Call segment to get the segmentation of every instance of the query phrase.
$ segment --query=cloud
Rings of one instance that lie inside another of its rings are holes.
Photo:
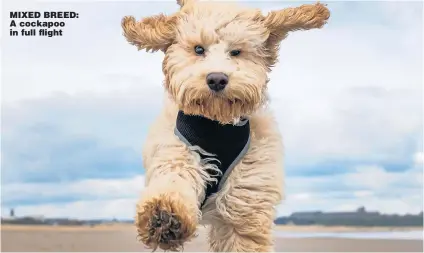
[[[72,134],[52,124],[33,122],[32,124],[26,125],[17,125],[2,137],[2,183],[21,182],[46,182],[69,181],[86,178],[116,178],[130,176],[134,176],[142,173],[142,165],[140,153],[128,146],[121,146],[117,144],[98,139],[92,136],[85,136],[81,134]]]
[[[287,199],[279,206],[278,211],[280,215],[286,215],[296,211],[316,211],[320,210],[329,211],[351,211],[363,205],[368,209],[391,214],[396,213],[401,214],[422,212],[423,200],[423,172],[421,166],[415,166],[402,171],[390,172],[379,166],[373,165],[365,165],[356,167],[346,174],[330,175],[310,177],[305,176],[301,177],[288,177],[286,181]]]
[[[414,161],[417,166],[420,166],[421,164],[421,167],[424,162],[424,153],[422,152],[418,152],[414,154]]]
[[[2,182],[66,181],[87,178],[118,178],[138,175],[144,173],[141,157],[141,148],[145,138],[148,126],[160,109],[161,105],[150,104],[148,99],[157,91],[149,91],[149,87],[139,88],[135,87],[129,91],[124,91],[102,94],[86,94],[69,95],[65,93],[54,94],[42,99],[25,100],[15,104],[3,104],[2,114]],[[134,80],[117,75],[104,76],[105,82],[128,82],[134,86]],[[160,92],[157,97],[162,97]]]
[[[287,177],[287,198],[278,208],[278,215],[286,215],[296,211],[314,211],[318,210],[331,211],[351,211],[363,205],[370,210],[375,210],[385,213],[394,213],[403,214],[421,212],[423,203],[422,182],[423,172],[418,168],[411,168],[403,172],[388,172],[377,166],[364,166],[353,169],[350,173],[333,176],[309,177]],[[77,218],[112,218],[129,219],[134,217],[135,207],[139,193],[143,190],[144,176],[139,176],[134,178],[120,179],[85,180],[62,183],[39,183],[7,184],[2,186],[2,214],[7,214],[9,208],[15,208],[17,215],[44,215],[50,217],[63,217],[67,216]],[[70,195],[74,199],[67,199]],[[38,200],[32,202],[33,198]]]
[[[2,185],[2,216],[8,215],[10,208],[14,208],[16,215],[21,216],[37,216],[41,215],[47,217],[67,217],[85,219],[110,219],[114,218],[123,219],[130,219],[134,218],[135,212],[135,206],[139,196],[144,187],[144,175],[119,179],[85,179],[77,181],[67,182],[62,182],[58,181],[49,183],[10,183]]]
[[[298,176],[289,176],[286,180],[288,195],[293,194],[309,192],[324,193],[331,193],[343,191],[351,193],[360,191],[371,192],[381,195],[398,197],[400,195],[406,195],[410,193],[420,193],[423,186],[422,176],[423,174],[422,167],[413,165],[402,170],[394,171],[389,171],[382,166],[376,165],[363,164],[352,168],[348,168],[345,173],[317,175],[311,176],[306,175]],[[318,166],[316,169],[319,170]]]
[[[39,202],[48,202],[54,199],[59,200],[68,198],[70,196],[78,200],[110,200],[132,198],[137,198],[144,187],[144,175],[120,179],[85,179],[77,181],[65,182],[55,181],[57,182],[43,183],[8,183],[2,186],[2,204],[8,206],[26,203],[34,204],[30,202],[36,198]]]
[[[293,33],[283,42],[281,50],[281,61],[271,75],[270,91],[273,101],[272,107],[278,117],[285,140],[286,147],[291,151],[288,155],[299,161],[310,160],[314,163],[323,159],[343,158],[350,159],[356,158],[395,162],[419,148],[419,139],[422,134],[422,99],[421,54],[412,55],[411,49],[401,45],[399,37],[403,37],[402,33],[389,27],[371,24],[366,28],[353,25],[345,27],[330,26],[322,31],[312,31],[304,33]]]

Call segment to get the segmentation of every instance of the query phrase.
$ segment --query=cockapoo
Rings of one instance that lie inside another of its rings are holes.
[[[202,223],[209,224],[209,249],[216,252],[269,252],[274,250],[272,232],[276,212],[275,207],[283,200],[283,152],[282,139],[273,116],[267,108],[267,95],[268,75],[277,60],[279,45],[289,32],[323,27],[331,14],[326,6],[319,3],[273,11],[264,16],[259,9],[241,7],[238,3],[179,0],[180,10],[176,13],[168,16],[162,14],[144,18],[138,21],[129,16],[123,18],[122,27],[127,41],[141,50],[164,52],[163,68],[165,93],[165,105],[150,130],[143,151],[143,161],[146,172],[146,187],[137,206],[136,224],[139,238],[144,244],[154,249],[158,248],[175,251],[183,249],[183,244],[195,236],[197,226]]]

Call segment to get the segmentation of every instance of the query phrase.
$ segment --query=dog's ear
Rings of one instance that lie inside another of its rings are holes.
[[[263,22],[265,26],[269,30],[270,34],[270,39],[275,43],[279,42],[286,37],[289,32],[299,30],[306,30],[323,27],[327,21],[330,16],[330,12],[326,6],[326,5],[319,3],[313,4],[307,4],[294,8],[288,8],[276,11],[271,11],[268,15],[264,17]]]
[[[150,50],[154,52],[160,50],[164,51],[171,45],[175,38],[176,34],[176,27],[178,16],[176,15],[168,16],[162,14],[144,18],[137,22],[134,17],[130,16],[123,17],[121,25],[123,30],[123,34],[129,43],[133,45],[137,46],[138,50],[146,49],[146,52]]]
[[[177,2],[180,6],[182,8],[185,6],[192,4],[197,0],[177,0]]]

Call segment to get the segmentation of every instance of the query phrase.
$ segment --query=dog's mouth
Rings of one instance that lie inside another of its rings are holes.
[[[241,105],[243,104],[242,100],[236,98],[234,99],[226,99],[228,104],[231,106],[234,105],[239,104],[237,105]],[[208,105],[208,101],[206,100],[201,99],[197,99],[196,101],[195,99],[195,104],[198,106],[206,106]]]
[[[255,108],[250,104],[248,100],[244,100],[239,98],[230,97],[204,97],[202,98],[197,98],[190,101],[189,103],[181,105],[180,109],[184,111],[187,114],[201,115],[205,117],[210,119],[219,121],[225,124],[229,123],[233,123],[234,119],[240,118],[242,116],[249,115]]]

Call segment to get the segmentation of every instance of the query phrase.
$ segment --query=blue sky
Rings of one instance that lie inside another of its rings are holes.
[[[143,189],[144,171],[142,167],[141,151],[148,127],[162,106],[161,67],[162,53],[146,54],[127,44],[121,33],[120,20],[125,14],[140,17],[161,12],[170,13],[178,9],[174,2],[84,2],[50,3],[9,1],[3,6],[3,31],[9,32],[7,11],[21,8],[39,10],[72,10],[80,13],[80,19],[67,21],[63,37],[51,38],[4,37],[2,52],[2,93],[1,172],[2,215],[6,214],[12,206],[18,215],[64,216],[82,218],[133,218],[137,197]],[[386,213],[415,213],[421,211],[423,203],[422,88],[422,2],[355,2],[330,2],[332,16],[326,29],[293,33],[283,42],[280,52],[280,61],[271,74],[270,91],[272,107],[284,138],[287,199],[278,207],[280,215],[307,210],[352,210],[361,205]],[[265,11],[298,5],[302,2],[250,1],[249,5],[260,7]]]

